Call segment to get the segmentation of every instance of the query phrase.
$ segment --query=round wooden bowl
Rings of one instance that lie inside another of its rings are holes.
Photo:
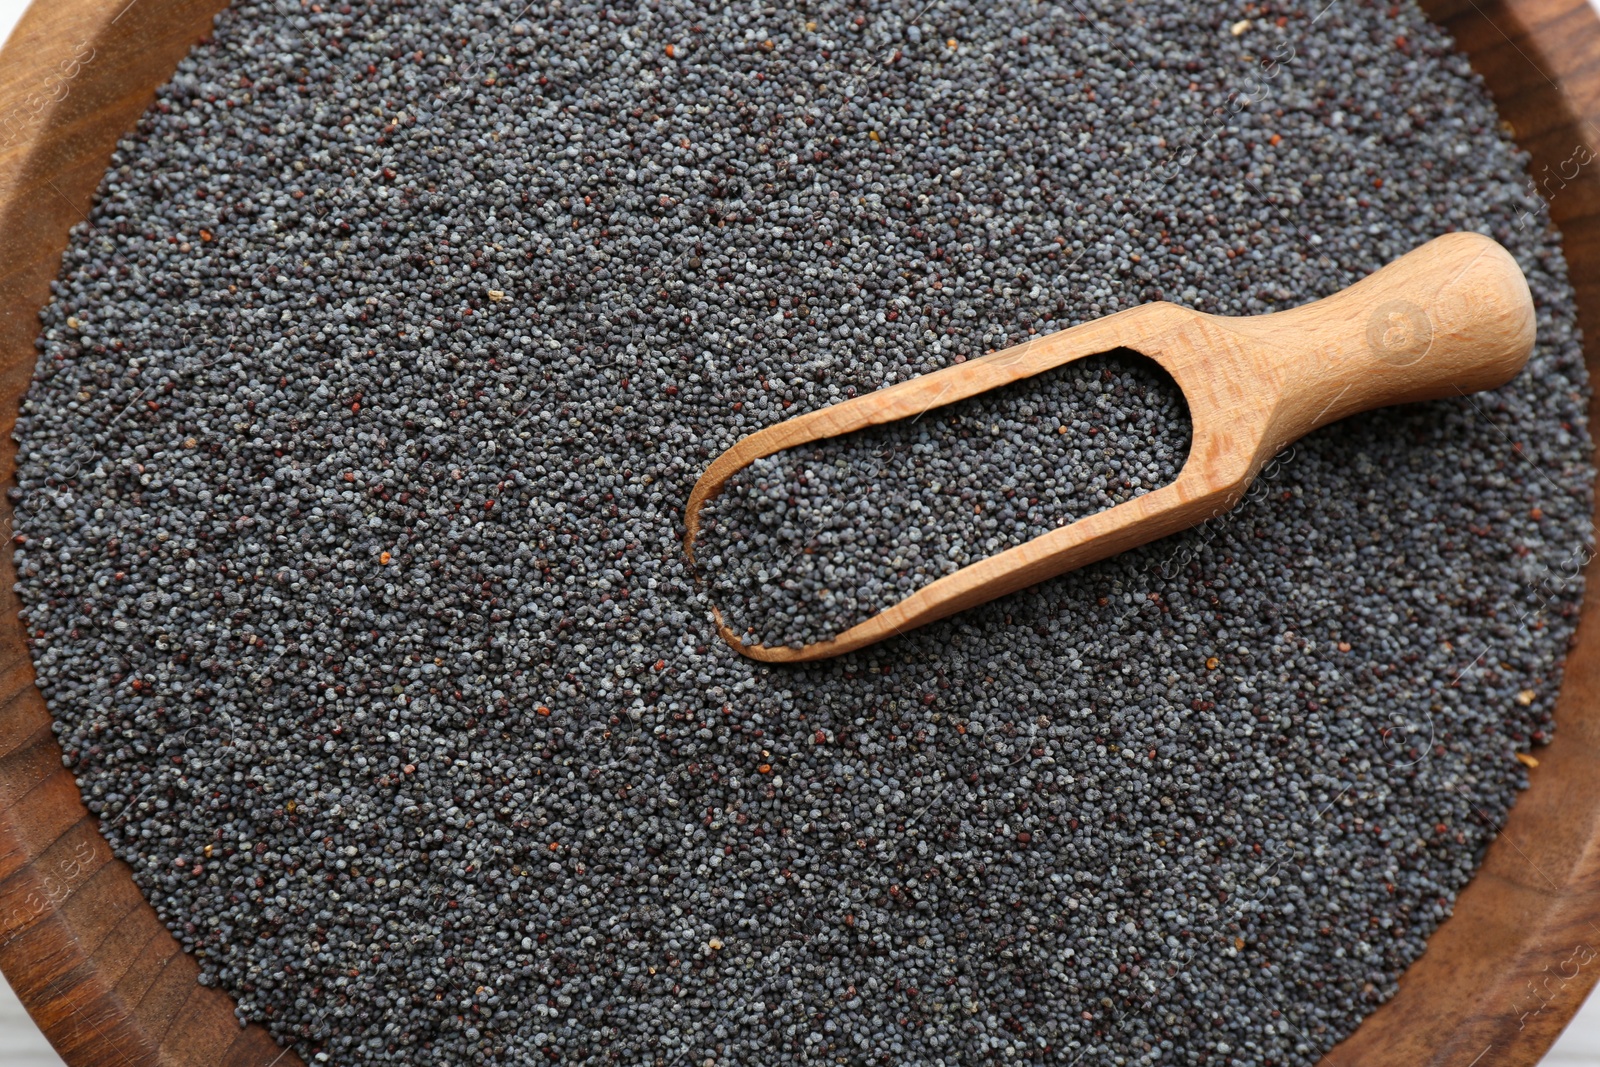
[[[0,969],[71,1067],[300,1067],[301,1061],[256,1026],[240,1028],[227,995],[198,985],[198,970],[140,895],[128,869],[113,858],[62,763],[20,627],[10,552],[0,552]],[[1514,1067],[1538,1062],[1600,975],[1600,597],[1587,597],[1557,710],[1558,731],[1480,869],[1393,998],[1325,1059],[1324,1066]],[[222,0],[52,0],[32,5],[0,56],[0,431],[0,480],[14,475],[15,449],[8,435],[33,369],[38,318],[71,226],[86,214],[117,138],[134,124],[181,57],[206,34]],[[1531,171],[1564,235],[1592,377],[1600,382],[1600,129],[1600,21],[1585,0],[1422,0],[1431,17],[1447,26],[1492,90],[1502,115],[1533,159]],[[11,506],[0,498],[0,532],[9,544]]]

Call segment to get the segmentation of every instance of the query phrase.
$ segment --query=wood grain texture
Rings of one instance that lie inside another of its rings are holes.
[[[64,770],[19,628],[10,553],[0,551],[0,964],[29,1011],[71,1067],[301,1067],[258,1028],[238,1028],[227,997],[197,985],[197,970],[139,895],[125,866],[114,860]],[[1449,1067],[1529,1067],[1539,1060],[1600,973],[1600,595],[1588,599],[1558,710],[1559,733],[1456,911],[1402,981],[1400,993],[1327,1057],[1324,1067],[1380,1064]],[[118,135],[130,128],[186,49],[205,34],[221,0],[53,0],[33,6],[0,56],[0,443],[0,479],[15,471],[9,431],[33,367],[37,319],[70,227],[87,210]],[[1488,83],[1525,149],[1565,237],[1593,376],[1600,375],[1600,165],[1570,166],[1576,149],[1600,150],[1600,23],[1583,0],[1424,0],[1424,7],[1454,33]],[[10,506],[0,498],[0,533],[10,534]]]
[[[722,638],[743,655],[767,662],[809,662],[859,649],[1227,513],[1270,459],[1311,430],[1374,407],[1449,397],[1502,386],[1524,367],[1535,340],[1535,310],[1526,281],[1512,256],[1496,242],[1479,234],[1455,233],[1436,238],[1338,293],[1291,310],[1248,318],[1216,316],[1163,301],[1145,304],[810,412],[745,436],[715,459],[697,482],[685,507],[685,550],[692,561],[700,511],[734,473],[758,459],[808,443],[920,415],[1097,354],[1128,348],[1152,360],[1173,379],[1187,403],[1192,428],[1190,454],[1173,482],[960,568],[830,639],[798,647],[745,644],[714,607]]]

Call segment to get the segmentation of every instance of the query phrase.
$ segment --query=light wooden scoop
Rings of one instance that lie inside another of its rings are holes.
[[[1333,296],[1287,311],[1254,317],[1222,318],[1163,302],[1142,305],[791,419],[745,437],[717,458],[697,482],[687,504],[685,546],[692,562],[700,509],[736,471],[760,458],[798,445],[921,414],[1085,357],[1127,347],[1155,361],[1174,379],[1188,403],[1192,427],[1191,451],[1175,481],[940,577],[884,611],[826,640],[801,647],[747,645],[717,616],[720,633],[741,653],[768,662],[810,661],[849,652],[1205,521],[1234,506],[1263,465],[1278,451],[1314,429],[1369,408],[1466,394],[1504,385],[1524,366],[1535,339],[1535,314],[1527,283],[1512,256],[1492,239],[1468,232],[1438,237]]]

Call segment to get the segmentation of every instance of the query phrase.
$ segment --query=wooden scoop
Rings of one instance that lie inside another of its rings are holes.
[[[1166,485],[976,562],[929,584],[880,613],[826,640],[800,647],[745,645],[717,614],[720,633],[737,650],[760,661],[791,662],[815,660],[849,652],[1205,521],[1231,508],[1271,456],[1308,432],[1346,416],[1381,406],[1461,395],[1504,385],[1523,367],[1534,343],[1535,315],[1527,283],[1512,256],[1490,237],[1456,232],[1437,238],[1333,296],[1287,311],[1254,317],[1222,318],[1163,302],[1142,305],[791,419],[745,437],[718,457],[698,480],[686,505],[686,548],[692,563],[700,509],[736,471],[760,458],[798,445],[913,416],[1086,357],[1127,347],[1155,361],[1172,377],[1187,399],[1192,425],[1192,448],[1177,478]]]

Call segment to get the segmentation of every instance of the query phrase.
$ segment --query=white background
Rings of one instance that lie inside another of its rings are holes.
[[[55,1055],[41,1033],[33,1025],[5,982],[0,979],[0,1065],[7,1067],[61,1067],[61,1061]],[[1571,1067],[1600,1065],[1600,994],[1592,998],[1540,1067]],[[0,0],[0,40],[4,40],[27,5],[27,0]],[[1590,0],[1599,8],[1600,0]],[[1478,1067],[1493,1067],[1489,1063]]]

